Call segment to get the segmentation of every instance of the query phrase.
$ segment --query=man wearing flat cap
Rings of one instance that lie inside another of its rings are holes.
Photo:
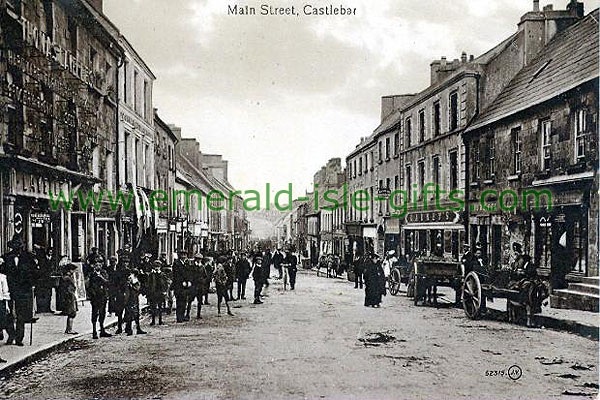
[[[252,274],[255,288],[254,293],[254,304],[261,304],[263,303],[260,299],[264,277],[264,273],[262,265],[262,257],[258,256],[254,260],[254,268]]]

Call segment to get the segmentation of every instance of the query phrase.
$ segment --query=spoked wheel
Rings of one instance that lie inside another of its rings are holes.
[[[481,285],[478,275],[472,271],[465,278],[463,286],[462,297],[463,307],[466,315],[471,319],[476,319],[480,317],[482,312],[483,300]]]
[[[398,270],[394,269],[391,274],[389,283],[390,287],[390,294],[394,296],[398,294],[400,287],[401,282],[400,281],[400,274]]]

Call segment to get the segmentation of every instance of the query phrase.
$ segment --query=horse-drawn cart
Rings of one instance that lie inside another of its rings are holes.
[[[465,314],[471,319],[478,319],[486,313],[486,299],[503,298],[507,299],[507,314],[510,322],[518,322],[525,312],[527,326],[531,325],[531,319],[534,314],[541,312],[541,304],[548,296],[549,291],[545,283],[538,278],[524,278],[524,276],[513,276],[508,279],[502,279],[502,271],[485,272],[481,271],[471,271],[465,276],[462,294],[462,301]]]
[[[460,293],[463,280],[463,270],[462,266],[459,262],[433,258],[418,258],[413,262],[414,272],[412,280],[414,304],[418,305],[419,301],[429,301],[430,303],[437,304],[437,287],[449,287],[454,289],[456,296],[455,298],[456,302],[460,301]]]

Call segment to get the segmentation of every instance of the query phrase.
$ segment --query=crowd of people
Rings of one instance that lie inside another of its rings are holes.
[[[165,253],[158,257],[125,247],[117,252],[117,256],[106,259],[96,248],[92,248],[82,264],[83,281],[85,285],[85,294],[91,305],[92,338],[112,337],[106,330],[105,319],[108,313],[117,316],[116,334],[145,334],[140,322],[140,296],[145,296],[151,317],[150,325],[163,324],[163,314],[170,314],[174,308],[177,323],[189,322],[193,301],[197,304],[196,318],[202,319],[202,305],[209,305],[209,294],[216,293],[218,316],[224,306],[228,315],[233,315],[229,302],[246,299],[246,282],[252,277],[255,286],[253,304],[263,304],[263,288],[268,287],[272,267],[279,273],[274,279],[283,279],[284,289],[295,289],[298,259],[290,249],[286,251],[255,248],[244,252],[231,251],[198,253],[193,255],[173,253],[173,263],[169,264]],[[65,257],[57,258],[51,249],[38,249],[36,254],[29,252],[20,236],[16,236],[6,244],[10,250],[0,258],[0,340],[4,340],[4,331],[8,335],[6,345],[24,346],[25,325],[37,321],[36,314],[49,313],[66,317],[65,334],[79,334],[72,327],[78,311],[78,301],[82,300],[75,271],[80,268]]]

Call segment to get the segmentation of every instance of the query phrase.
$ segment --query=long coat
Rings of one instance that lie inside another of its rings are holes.
[[[385,277],[383,269],[380,263],[376,263],[370,258],[366,258],[364,274],[365,290],[365,306],[370,306],[379,305],[382,300],[382,296],[385,292]]]

